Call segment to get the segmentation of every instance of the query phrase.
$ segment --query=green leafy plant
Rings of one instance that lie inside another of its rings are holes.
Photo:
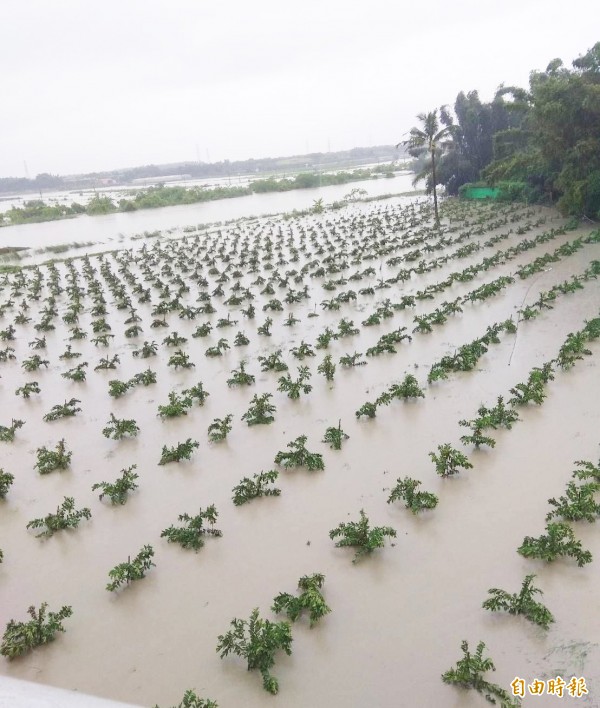
[[[104,333],[106,334],[101,334],[96,337],[91,339],[91,342],[96,346],[100,346],[109,347],[110,339],[114,338],[114,335]],[[73,332],[73,336],[69,339],[77,339],[84,338],[88,335],[77,328],[74,329],[79,331]]]
[[[142,327],[138,324],[134,324],[127,328],[126,328],[124,333],[126,338],[133,338],[139,336],[143,331]]]
[[[175,392],[171,392],[168,394],[169,402],[165,405],[159,405],[157,415],[163,419],[182,416],[187,414],[188,409],[192,406],[193,402],[192,398],[190,396],[183,394],[180,396]]]
[[[199,406],[203,406],[207,398],[210,394],[204,390],[202,381],[188,389],[184,389],[182,392],[182,395],[190,398],[197,401]]]
[[[64,606],[57,612],[47,612],[48,603],[44,602],[36,612],[35,606],[30,606],[27,611],[32,619],[26,622],[9,621],[5,630],[0,648],[0,654],[11,660],[26,653],[39,646],[52,642],[58,632],[65,632],[62,621],[72,615],[72,606]]]
[[[416,490],[421,485],[421,481],[405,477],[404,479],[398,478],[396,486],[392,489],[388,500],[388,504],[397,501],[403,501],[407,509],[411,510],[414,515],[425,509],[432,509],[436,507],[438,503],[438,497],[433,493]]]
[[[263,372],[268,371],[274,371],[279,372],[288,370],[288,366],[282,361],[281,357],[282,351],[278,350],[269,356],[259,356],[258,360],[261,364],[261,369]]]
[[[366,402],[354,413],[357,419],[363,416],[370,418],[376,417],[376,414],[379,400],[375,402]]]
[[[317,368],[318,373],[322,374],[326,379],[327,381],[331,381],[334,379],[336,368],[336,366],[333,362],[331,354],[327,354]]]
[[[163,343],[167,346],[178,346],[183,343],[187,342],[187,338],[179,335],[177,332],[173,332],[163,339]]]
[[[239,331],[238,331],[234,339],[234,346],[245,346],[249,344],[250,342],[249,338],[243,332]]]
[[[491,611],[504,611],[514,615],[523,615],[529,620],[545,629],[554,621],[553,615],[545,606],[534,599],[535,594],[544,594],[541,590],[533,586],[534,573],[525,577],[519,593],[510,594],[501,589],[495,588],[489,589],[488,594],[492,596],[483,602],[482,607]]]
[[[342,446],[343,441],[350,437],[341,429],[341,420],[339,420],[337,427],[329,427],[327,428],[322,442],[329,443],[331,449],[340,450]]]
[[[14,476],[10,473],[4,471],[4,469],[0,468],[0,499],[4,499],[14,481]]]
[[[345,355],[341,357],[339,361],[340,365],[346,367],[350,367],[366,365],[368,363],[365,361],[358,361],[364,354],[356,352],[351,355]]]
[[[273,318],[267,317],[265,321],[262,325],[258,326],[257,331],[258,334],[264,336],[271,336],[271,327],[273,323]]]
[[[479,642],[475,654],[469,653],[468,641],[462,641],[461,646],[464,657],[457,662],[455,667],[442,674],[442,682],[468,689],[474,689],[483,695],[489,703],[496,704],[498,699],[503,708],[518,708],[521,704],[519,698],[513,698],[502,688],[484,679],[483,673],[496,670],[491,658],[483,658],[484,642]]]
[[[64,404],[58,404],[53,406],[49,413],[44,415],[43,420],[47,422],[55,421],[55,420],[66,417],[72,417],[82,410],[82,409],[76,405],[81,402],[78,399],[72,398],[69,401],[65,401]]]
[[[314,357],[315,353],[312,347],[307,343],[302,340],[300,344],[296,347],[292,347],[289,352],[296,358],[302,360],[307,357]]]
[[[98,498],[102,500],[104,496],[109,496],[112,505],[118,504],[122,505],[126,503],[129,492],[135,490],[139,485],[134,481],[138,479],[139,475],[133,472],[138,466],[134,464],[128,468],[121,470],[121,476],[113,483],[102,482],[94,484],[91,491],[102,490]]]
[[[298,588],[302,591],[298,597],[287,593],[279,593],[274,599],[271,610],[275,613],[285,612],[290,621],[294,622],[300,617],[304,610],[308,611],[311,628],[324,616],[332,611],[327,605],[320,590],[323,586],[325,578],[323,574],[316,573],[310,576],[302,576],[298,582]]]
[[[172,708],[218,708],[218,704],[213,700],[200,698],[193,690],[190,689],[185,691],[182,700],[178,705]],[[157,704],[153,708],[160,708]]]
[[[109,388],[109,396],[116,398],[123,396],[131,387],[130,382],[124,382],[117,380],[111,380],[108,382]]]
[[[525,405],[531,402],[541,406],[546,396],[545,389],[545,384],[554,379],[552,363],[548,362],[541,367],[533,367],[529,374],[528,379],[526,383],[519,383],[509,390],[514,395],[509,401],[511,406],[520,405]]]
[[[246,361],[241,361],[238,369],[234,369],[231,371],[232,377],[226,380],[228,387],[246,385],[251,385],[255,383],[255,376],[246,372]]]
[[[269,424],[275,420],[274,415],[276,408],[270,401],[272,394],[267,393],[259,396],[256,393],[250,402],[250,406],[246,412],[240,418],[246,421],[249,426],[260,424]]]
[[[84,508],[80,510],[75,510],[75,501],[73,497],[64,497],[62,504],[57,507],[56,513],[47,515],[42,518],[38,518],[34,519],[27,524],[27,528],[40,528],[45,529],[35,536],[39,537],[50,537],[57,531],[72,528],[76,528],[82,518],[87,519],[91,519],[91,512],[89,508]]]
[[[329,531],[330,539],[339,538],[341,539],[335,543],[336,547],[351,547],[358,548],[352,562],[355,563],[363,556],[369,554],[374,550],[384,546],[386,537],[396,538],[397,532],[391,527],[370,527],[369,519],[361,508],[359,521],[346,522],[340,523],[338,527]]]
[[[11,419],[11,425],[9,426],[0,425],[0,441],[5,442],[10,442],[14,441],[16,430],[21,428],[25,424],[23,420]]]
[[[156,356],[158,351],[158,346],[156,342],[151,342],[145,341],[140,349],[134,350],[131,354],[135,357],[147,358],[152,356]]]
[[[600,514],[600,505],[595,500],[594,496],[600,489],[600,482],[589,482],[578,485],[571,480],[567,485],[565,495],[560,496],[558,500],[552,498],[547,501],[555,508],[547,514],[546,521],[550,521],[554,517],[559,517],[568,521],[576,521],[585,520],[589,522],[595,522]]]
[[[460,440],[465,445],[473,444],[478,450],[482,444],[491,447],[495,447],[496,441],[492,438],[483,434],[483,429],[478,420],[472,421],[464,421],[459,421],[459,425],[471,425],[472,431],[470,435],[461,436]]]
[[[57,469],[66,469],[70,464],[72,453],[66,451],[65,439],[62,439],[58,442],[55,450],[50,450],[45,447],[38,448],[36,452],[37,457],[37,461],[35,466],[40,474],[47,474]]]
[[[232,653],[246,659],[248,670],[258,669],[262,676],[264,689],[272,694],[277,694],[279,687],[277,679],[270,674],[270,669],[274,666],[276,650],[282,649],[287,655],[291,655],[291,646],[292,642],[291,627],[288,622],[280,622],[276,623],[260,618],[258,608],[254,608],[248,621],[235,618],[231,621],[232,630],[223,635],[219,635],[218,640],[217,650],[222,658]]]
[[[253,475],[252,479],[245,477],[233,489],[233,501],[234,505],[239,506],[244,504],[255,498],[265,496],[280,496],[281,490],[277,488],[273,488],[268,486],[276,481],[279,473],[275,470],[270,470],[266,472],[261,472]]]
[[[82,354],[77,352],[72,351],[72,345],[67,345],[65,352],[59,356],[59,359],[68,360],[75,358],[78,358],[82,356]]]
[[[502,396],[498,396],[496,405],[492,408],[488,408],[483,405],[479,406],[477,423],[481,429],[491,428],[496,429],[503,427],[510,430],[515,422],[520,420],[518,413],[514,408],[506,405]]]
[[[443,477],[447,477],[459,472],[460,468],[465,469],[472,468],[473,466],[465,455],[451,446],[449,443],[438,446],[438,454],[430,452],[429,456],[434,463],[438,474]]]
[[[289,398],[294,399],[298,399],[301,393],[308,394],[312,390],[312,386],[304,382],[310,379],[311,375],[309,368],[305,366],[301,366],[298,370],[299,377],[293,381],[289,373],[279,378],[278,383],[278,391],[287,392]]]
[[[173,462],[178,462],[184,459],[190,460],[194,449],[199,447],[199,443],[188,438],[185,442],[179,443],[175,446],[171,448],[163,445],[161,458],[158,464],[163,465]]]
[[[224,419],[216,418],[208,427],[208,435],[211,442],[217,442],[225,440],[232,427],[233,414],[228,414]]]
[[[570,525],[564,522],[553,522],[546,525],[547,534],[536,538],[526,536],[521,546],[517,549],[520,554],[527,558],[538,558],[550,562],[561,556],[573,557],[580,567],[592,561],[592,554],[582,548],[581,542],[577,540]]]
[[[404,400],[414,398],[425,397],[424,390],[419,386],[415,375],[407,374],[401,383],[392,385],[387,392],[391,398],[398,398]]]
[[[217,537],[222,536],[222,532],[214,527],[218,516],[218,513],[214,504],[207,507],[204,511],[200,508],[199,513],[195,516],[191,517],[186,513],[179,515],[178,520],[185,522],[183,526],[179,527],[170,526],[169,528],[162,531],[161,537],[166,537],[169,542],[174,542],[178,543],[185,549],[191,548],[197,551],[204,546],[204,536],[209,535]],[[209,523],[209,528],[205,527],[205,522]]]
[[[230,347],[226,339],[222,338],[218,340],[217,345],[208,348],[205,352],[205,356],[211,357],[222,356],[223,352],[229,349]]]
[[[176,368],[174,369],[182,368],[189,369],[195,367],[194,363],[190,361],[190,356],[180,349],[170,356],[167,365]]]
[[[78,366],[67,371],[61,374],[62,377],[70,380],[78,382],[82,382],[86,380],[86,375],[85,368],[89,366],[87,362],[81,362]]]
[[[41,366],[45,366],[47,368],[50,362],[47,360],[42,360],[40,356],[36,354],[27,359],[23,360],[21,365],[24,370],[29,372],[38,370]]]
[[[155,565],[151,559],[154,555],[154,551],[151,545],[144,545],[138,554],[133,560],[129,557],[127,562],[119,564],[109,571],[109,577],[113,580],[105,586],[108,591],[114,591],[122,585],[141,579],[145,576],[146,571]]]
[[[589,461],[579,460],[574,463],[579,468],[574,470],[572,476],[575,478],[582,480],[591,479],[600,482],[600,460],[598,466]]]
[[[145,370],[136,374],[130,379],[128,383],[128,387],[132,387],[138,385],[148,386],[157,382],[157,374],[149,368]]]
[[[116,354],[109,359],[108,357],[102,357],[99,362],[97,366],[94,367],[94,371],[116,369],[117,365],[121,362],[118,354]]]
[[[307,440],[307,436],[303,435],[290,442],[287,446],[290,451],[279,451],[275,457],[275,463],[288,467],[306,467],[311,471],[324,469],[324,462],[321,454],[317,453],[311,453],[306,449],[305,444]]]
[[[6,347],[0,351],[0,362],[5,362],[16,359],[15,353],[15,349],[11,347]]]
[[[210,322],[208,322],[198,326],[192,335],[193,338],[205,337],[209,335],[212,329],[212,326]]]
[[[134,437],[138,434],[140,429],[134,419],[117,419],[112,412],[110,415],[110,419],[101,433],[107,438],[110,438],[116,440],[120,440],[127,436]]]

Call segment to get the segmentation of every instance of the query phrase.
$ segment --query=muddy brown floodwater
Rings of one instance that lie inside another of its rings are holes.
[[[215,235],[142,241],[125,253],[90,258],[87,279],[82,258],[55,264],[63,291],[55,294],[55,329],[46,333],[47,349],[35,351],[28,344],[44,334],[34,329],[49,304],[51,271],[45,264],[40,300],[28,299],[30,323],[15,325],[15,339],[0,343],[14,349],[14,358],[0,364],[0,424],[8,426],[12,417],[25,421],[12,443],[0,442],[0,466],[16,478],[0,508],[0,630],[10,619],[25,620],[28,605],[72,606],[74,612],[56,641],[13,661],[0,658],[0,674],[142,705],[174,706],[189,687],[225,708],[255,708],[273,703],[288,708],[440,707],[457,708],[486,705],[481,695],[445,685],[440,676],[461,658],[460,641],[483,642],[497,669],[486,677],[509,691],[513,678],[585,677],[589,694],[579,699],[526,696],[523,706],[600,705],[600,541],[594,524],[574,523],[575,533],[595,559],[580,569],[571,558],[550,563],[525,559],[516,552],[524,537],[543,534],[549,498],[562,495],[577,459],[597,463],[600,456],[600,343],[569,371],[556,370],[543,405],[520,408],[521,421],[511,430],[493,431],[495,449],[461,447],[459,419],[474,418],[481,403],[491,406],[533,368],[555,357],[566,336],[600,313],[600,284],[592,278],[577,292],[560,297],[537,318],[519,322],[517,334],[503,334],[472,370],[429,385],[426,376],[434,361],[484,333],[488,325],[519,316],[516,311],[600,258],[600,244],[591,243],[482,302],[471,304],[432,331],[396,345],[397,353],[366,358],[367,366],[342,368],[338,358],[373,346],[382,334],[403,326],[412,332],[414,315],[425,313],[592,231],[590,227],[569,231],[465,282],[460,282],[372,327],[360,325],[386,297],[395,302],[520,241],[565,224],[555,211],[535,208],[448,204],[443,229],[447,236],[481,244],[480,250],[425,273],[326,310],[319,304],[346,291],[372,287],[407,267],[456,251],[458,244],[391,267],[385,261],[411,251],[401,245],[407,234],[432,236],[428,210],[392,199],[300,219],[272,219],[233,225]],[[278,592],[294,592],[301,575],[324,573],[324,597],[333,611],[311,630],[305,618],[293,624],[292,655],[278,653],[273,671],[281,688],[276,698],[263,691],[260,675],[235,656],[220,659],[215,647],[234,617],[247,619],[254,607],[274,621],[270,606]],[[556,620],[547,632],[522,618],[481,609],[490,587],[516,592],[526,574],[533,573]],[[328,533],[342,521],[356,520],[363,508],[373,524],[396,528],[397,538],[354,565],[352,549],[336,548]],[[166,541],[160,531],[213,503],[223,537],[209,538],[198,554]],[[92,519],[43,541],[25,528],[28,522],[55,509],[66,495],[91,510]],[[279,349],[294,378],[300,365],[310,367],[312,392],[293,401],[277,389],[280,373],[262,372],[257,357]],[[154,546],[156,566],[141,580],[117,592],[107,593],[108,571],[146,544]],[[414,517],[401,503],[386,503],[397,477],[412,476],[440,498],[437,508]],[[410,373],[416,375],[426,398],[379,407],[375,419],[357,419],[354,412]],[[237,508],[231,501],[232,489],[244,477],[276,468],[281,496],[259,498]],[[273,456],[299,435],[307,435],[307,449],[323,454],[324,471],[278,468]],[[134,463],[140,483],[123,507],[99,501],[92,484],[113,479]],[[201,381],[210,395],[202,407],[196,405],[184,416],[163,421],[156,414],[172,390],[180,392]],[[178,318],[177,308],[165,315],[169,328],[151,328],[158,303],[172,301],[183,283],[191,289],[178,295],[181,306],[200,306],[199,294],[206,291],[217,312],[191,320]],[[428,454],[447,441],[464,450],[475,467],[447,480],[438,477]],[[342,317],[352,320],[361,333],[336,339],[310,359],[296,360],[289,351],[303,340],[313,345],[327,325],[336,331]],[[37,448],[55,445],[62,437],[73,454],[70,469],[41,477],[34,468]],[[102,286],[112,338],[107,348],[92,344],[93,280]],[[13,322],[29,292],[9,275],[0,294],[3,331]],[[241,419],[254,394],[273,393],[275,423],[248,427]],[[79,325],[88,338],[68,342],[71,325],[63,323],[74,281],[84,290]],[[111,414],[136,420],[141,432],[134,439],[108,440],[101,433]],[[108,396],[108,380],[126,381],[148,367],[157,373],[157,384],[134,387],[118,400]],[[160,450],[190,438],[200,443],[191,460],[159,466]],[[161,343],[174,330],[188,339],[181,346],[196,368],[176,370],[166,364],[176,348]],[[53,405],[75,397],[83,412],[52,423],[41,420]],[[237,281],[254,295],[255,320],[240,313],[249,303],[225,305]],[[231,412],[234,425],[225,442],[209,443],[207,425]],[[142,334],[125,338],[129,310],[117,308],[124,292],[141,318]],[[228,387],[226,381],[243,358],[257,382],[249,387]],[[321,442],[326,429],[339,423],[350,437],[338,452]],[[35,353],[50,361],[47,369],[26,373],[20,364]],[[316,368],[328,352],[337,366],[334,380],[328,383]],[[81,362],[88,362],[86,382],[76,383],[60,375]],[[131,356],[144,340],[158,342],[158,355],[144,359]],[[371,267],[376,273],[323,290],[323,284]],[[38,381],[42,393],[25,400],[13,392],[27,381]],[[93,371],[101,357],[120,356],[116,370]],[[231,346],[221,357],[204,356],[223,336]],[[309,298],[287,305],[285,294],[306,287]],[[139,304],[135,283],[150,290],[151,301]],[[268,316],[274,319],[270,338],[256,332]],[[214,326],[229,313],[240,322],[223,330]],[[206,338],[191,335],[205,321],[214,327]],[[262,311],[273,297],[283,302],[283,311]],[[250,345],[233,346],[236,331],[246,332]],[[495,246],[483,246],[487,238],[513,230]],[[260,293],[275,270],[274,295]],[[69,343],[80,359],[59,360]],[[325,277],[310,276],[321,265],[330,269]],[[300,322],[283,326],[290,311]],[[205,287],[190,276],[196,272],[208,281]],[[210,295],[221,281],[225,296]]]

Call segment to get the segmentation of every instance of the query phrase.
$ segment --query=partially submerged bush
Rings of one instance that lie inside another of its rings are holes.
[[[173,462],[178,462],[184,459],[190,460],[194,449],[199,447],[199,443],[189,438],[185,442],[176,444],[176,446],[169,448],[163,445],[161,458],[158,464],[162,465]]]
[[[138,554],[133,560],[129,557],[127,562],[119,564],[109,571],[109,577],[113,580],[105,586],[108,591],[114,591],[120,587],[124,583],[128,584],[131,582],[141,579],[145,576],[146,571],[155,565],[151,559],[154,555],[154,551],[151,545],[144,545]]]
[[[218,516],[218,513],[214,505],[210,505],[204,511],[200,508],[199,513],[192,517],[185,513],[178,517],[179,521],[185,522],[183,526],[179,527],[170,526],[169,528],[162,531],[161,537],[166,537],[168,541],[178,543],[185,549],[190,548],[197,551],[204,546],[204,536],[209,535],[217,537],[222,536],[222,532],[214,527]],[[204,525],[205,521],[210,525],[207,529]]]
[[[34,519],[27,524],[27,528],[40,528],[45,529],[36,536],[41,537],[41,536],[50,537],[57,531],[77,527],[81,519],[91,519],[91,512],[89,508],[84,508],[80,510],[75,510],[75,502],[73,497],[64,497],[63,501],[54,514],[49,514],[42,518],[38,518]]]
[[[282,493],[280,489],[267,486],[274,483],[278,476],[278,471],[274,470],[270,470],[253,475],[252,479],[246,477],[241,480],[240,483],[233,488],[233,503],[238,506],[248,502],[255,498],[263,496],[278,496]]]
[[[65,469],[69,466],[73,452],[67,452],[64,438],[58,442],[55,450],[50,450],[45,447],[38,448],[36,452],[37,458],[37,462],[34,468],[37,468],[40,474],[47,474],[57,469]]]
[[[0,648],[0,654],[11,660],[26,653],[39,646],[52,642],[58,632],[65,632],[62,621],[72,615],[72,607],[64,606],[57,612],[47,612],[48,603],[44,602],[36,612],[35,606],[30,606],[27,611],[32,619],[26,622],[9,621],[5,630]]]
[[[311,453],[306,449],[305,444],[307,440],[307,436],[303,435],[290,442],[287,446],[291,451],[279,451],[275,457],[275,463],[288,467],[306,467],[311,471],[324,469],[324,462],[321,454],[317,453]]]
[[[428,454],[436,466],[436,471],[440,476],[445,477],[458,473],[460,468],[467,469],[473,467],[466,456],[454,448],[449,444],[438,445],[438,454],[431,452]]]
[[[104,496],[109,496],[112,505],[118,504],[122,505],[126,503],[127,499],[128,493],[136,489],[138,485],[135,481],[140,476],[132,471],[138,467],[134,464],[128,468],[121,470],[121,477],[117,479],[114,483],[109,483],[105,482],[97,483],[92,486],[92,491],[102,490],[99,499],[102,500]]]
[[[404,502],[407,509],[411,510],[414,515],[423,510],[436,508],[438,501],[438,497],[433,493],[421,491],[417,491],[417,487],[421,485],[421,481],[405,477],[404,479],[398,478],[396,486],[392,489],[388,500],[388,504],[398,500]]]
[[[492,611],[504,611],[514,615],[523,615],[529,620],[548,630],[550,623],[554,622],[554,618],[550,611],[541,603],[534,600],[534,594],[544,594],[540,589],[533,586],[533,580],[536,574],[530,574],[524,578],[520,592],[512,595],[501,589],[492,588],[487,591],[492,596],[484,601],[482,607]]]
[[[272,607],[273,612],[278,613],[284,612],[290,621],[294,622],[300,617],[304,610],[308,611],[311,628],[324,616],[332,611],[327,605],[320,591],[323,585],[325,579],[324,575],[318,573],[310,576],[304,576],[299,579],[298,584],[298,588],[302,591],[299,596],[295,596],[288,593],[279,593],[274,599]]]
[[[292,640],[291,629],[289,622],[281,622],[275,623],[260,618],[258,608],[254,608],[248,621],[234,618],[231,622],[232,629],[224,635],[219,635],[217,649],[222,659],[230,653],[235,654],[247,660],[247,666],[248,670],[258,669],[262,676],[264,689],[272,694],[276,694],[280,688],[277,679],[269,673],[275,662],[275,652],[280,649],[290,656]]]
[[[360,513],[360,520],[357,522],[346,522],[342,523],[336,528],[328,532],[331,539],[340,537],[340,540],[335,543],[336,547],[353,547],[358,549],[352,562],[355,563],[364,555],[370,554],[373,550],[383,547],[385,543],[385,537],[391,537],[395,538],[397,534],[394,528],[388,527],[370,527],[369,519],[361,508]]]

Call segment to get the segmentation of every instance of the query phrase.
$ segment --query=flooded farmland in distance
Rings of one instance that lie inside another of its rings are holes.
[[[467,639],[472,652],[482,640],[497,669],[485,677],[508,691],[514,678],[586,677],[590,693],[575,705],[600,706],[600,617],[594,600],[600,580],[600,541],[593,523],[574,521],[574,533],[595,560],[580,568],[572,557],[547,563],[516,553],[525,537],[544,534],[550,498],[562,496],[578,459],[600,464],[600,343],[585,326],[600,316],[600,290],[593,263],[600,261],[600,242],[589,224],[571,230],[554,209],[445,201],[440,229],[434,226],[428,200],[393,198],[290,219],[273,216],[198,233],[183,233],[183,227],[268,213],[307,209],[319,198],[330,204],[358,186],[376,195],[409,190],[409,177],[364,183],[0,229],[0,245],[40,247],[88,240],[122,250],[98,256],[73,251],[69,260],[0,276],[1,426],[23,421],[12,442],[0,442],[1,467],[15,479],[0,507],[0,629],[11,619],[25,620],[28,605],[74,608],[55,641],[11,662],[0,658],[0,674],[147,706],[177,704],[188,687],[225,708],[257,708],[271,700],[287,708],[475,707],[486,704],[482,696],[443,684],[440,676],[461,658],[460,642]],[[217,643],[234,618],[247,619],[254,608],[271,621],[286,619],[270,610],[278,592],[295,593],[300,576],[323,573],[323,596],[332,611],[311,629],[305,617],[292,624],[292,655],[278,652],[271,672],[279,681],[279,695],[273,699],[263,690],[260,674],[238,657],[218,658]],[[511,403],[520,419],[512,429],[487,430],[496,446],[464,444],[460,440],[480,406],[516,398],[510,390],[547,363],[551,369],[540,405]],[[555,620],[546,631],[523,618],[481,609],[490,587],[517,592],[525,576],[532,573]],[[363,509],[374,526],[391,526],[397,536],[353,565],[354,548],[337,548],[328,534],[340,523],[356,521]],[[160,536],[185,513],[192,515],[214,503],[223,537],[208,537],[197,553]],[[91,511],[91,520],[40,539],[26,524],[53,511],[66,496]],[[109,570],[147,544],[153,546],[155,566],[140,580],[108,593]],[[409,476],[440,499],[436,508],[416,514],[388,497],[399,479]],[[245,477],[274,469],[281,494],[234,506],[231,491]],[[124,506],[99,500],[91,485],[114,479],[133,464],[139,477]],[[324,470],[278,466],[274,456],[303,435],[308,450],[323,456]],[[438,475],[429,454],[446,442],[461,450],[474,466],[446,479]],[[53,448],[62,439],[72,455],[69,467],[41,476],[35,468],[39,448]],[[208,396],[172,418],[157,415],[173,394],[181,398],[201,381]],[[273,423],[249,426],[244,418],[255,396],[266,396],[275,407]],[[199,443],[189,460],[159,465],[164,450],[189,439]],[[140,432],[117,441],[102,434],[111,418],[136,421]],[[280,379],[295,378],[307,366],[309,390],[291,399]],[[44,418],[52,406],[75,398],[78,413],[48,423]],[[567,366],[563,346],[577,330],[587,350]],[[231,414],[231,430],[221,442],[209,442],[208,425]],[[389,393],[411,374],[424,396],[403,398]],[[326,430],[339,424],[349,437],[337,451],[322,441]],[[476,359],[460,370],[455,356],[476,339],[480,345]],[[248,386],[229,383],[242,362],[254,379]],[[35,380],[42,391],[27,398],[14,392]],[[330,381],[318,369],[329,354],[336,369]],[[111,379],[128,383],[121,396],[109,395]],[[523,706],[555,705],[549,697],[529,697]],[[288,369],[270,370],[266,360],[276,354]],[[132,235],[159,229],[163,236],[129,241]],[[139,375],[150,368],[157,382],[142,386]],[[86,373],[83,382],[62,376],[78,367]],[[366,402],[376,403],[374,415],[356,414]],[[446,366],[445,377],[430,381],[435,365]]]

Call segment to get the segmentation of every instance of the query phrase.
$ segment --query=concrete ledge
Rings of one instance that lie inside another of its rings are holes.
[[[127,704],[54,687],[0,676],[0,708],[137,708],[132,704]]]

